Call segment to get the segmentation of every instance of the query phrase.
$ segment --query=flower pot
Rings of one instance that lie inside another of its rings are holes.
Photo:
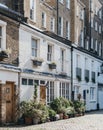
[[[38,118],[33,118],[33,124],[38,124],[40,121]]]
[[[64,119],[68,119],[68,115],[64,115],[63,118]]]
[[[63,120],[63,113],[61,113],[59,115],[61,120],[62,118]]]
[[[30,117],[25,117],[25,124],[27,125],[31,125],[32,123],[32,118]]]

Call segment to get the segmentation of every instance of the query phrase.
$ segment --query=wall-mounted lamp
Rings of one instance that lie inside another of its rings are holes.
[[[102,72],[98,72],[98,76],[101,74],[103,74],[103,62],[100,67],[100,71]]]

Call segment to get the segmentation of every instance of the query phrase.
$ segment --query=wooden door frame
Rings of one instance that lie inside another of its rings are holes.
[[[12,90],[12,122],[14,122],[15,118],[15,98],[14,95],[15,97],[14,93],[16,93],[14,91],[15,87],[14,89],[15,85],[15,83],[14,82],[6,81],[6,85],[5,89],[7,86],[7,84],[11,84]],[[7,119],[6,117],[6,121],[7,123]],[[6,103],[6,105],[7,105],[7,104]],[[7,115],[6,114],[6,116],[7,116]]]

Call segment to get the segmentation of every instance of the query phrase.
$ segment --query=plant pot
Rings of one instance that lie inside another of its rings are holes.
[[[68,119],[68,115],[64,115],[63,118],[64,119]]]
[[[63,120],[63,113],[61,113],[59,115],[61,120],[62,118]]]
[[[31,125],[32,123],[32,118],[30,117],[25,117],[25,124],[27,125]]]
[[[33,124],[37,124],[41,121],[39,119],[35,118],[33,118]]]

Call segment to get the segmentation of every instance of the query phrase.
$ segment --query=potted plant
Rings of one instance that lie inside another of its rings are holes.
[[[56,64],[57,63],[53,62],[49,64],[49,68],[52,69],[56,69]]]
[[[0,61],[1,61],[6,58],[8,58],[8,55],[6,51],[0,51]]]
[[[50,108],[48,108],[49,115],[50,121],[54,121],[55,120],[56,112]]]
[[[25,124],[28,125],[32,124],[32,114],[33,116],[32,106],[30,102],[26,102],[24,101],[20,103],[20,109],[22,116],[23,118],[24,116]]]

